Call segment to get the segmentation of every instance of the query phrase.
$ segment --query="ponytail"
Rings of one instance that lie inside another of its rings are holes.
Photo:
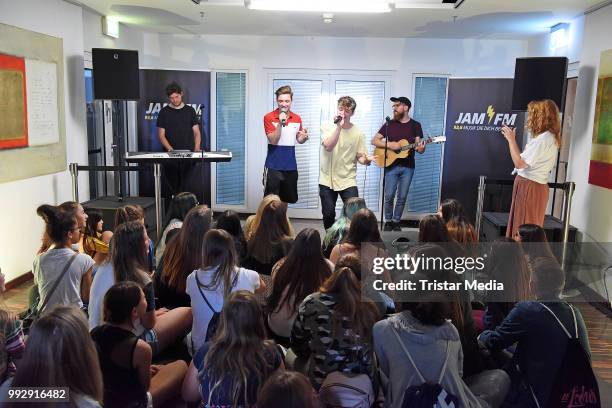
[[[37,214],[44,220],[46,225],[45,230],[45,235],[51,243],[58,244],[64,244],[67,240],[67,235],[75,226],[76,220],[73,214],[69,212],[61,210],[61,208],[45,204],[37,207]]]

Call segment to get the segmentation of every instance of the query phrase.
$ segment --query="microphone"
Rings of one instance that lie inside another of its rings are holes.
[[[287,114],[288,112],[286,108],[281,108],[280,111],[280,113],[284,113]],[[281,122],[281,126],[284,127],[286,126],[286,119],[282,119]]]
[[[386,123],[388,124],[391,120],[391,119],[388,115],[385,119]]]
[[[342,119],[342,117],[340,116],[336,116],[334,120],[334,124],[338,124]]]

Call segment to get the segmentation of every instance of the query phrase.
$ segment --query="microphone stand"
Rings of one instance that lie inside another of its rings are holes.
[[[383,231],[384,217],[385,217],[384,212],[385,190],[386,181],[387,165],[387,155],[388,133],[388,129],[389,121],[386,117],[385,132],[384,158],[383,167],[383,181],[382,185],[381,204],[381,211],[380,230]]]

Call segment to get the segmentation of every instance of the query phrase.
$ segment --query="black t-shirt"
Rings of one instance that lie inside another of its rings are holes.
[[[140,382],[137,369],[133,365],[133,354],[138,338],[131,332],[115,326],[105,324],[94,328],[90,333],[98,352],[98,356],[103,377],[104,389],[104,405],[108,407],[126,407],[145,408],[147,404],[147,391]]]
[[[190,105],[185,105],[179,109],[172,108],[168,105],[161,109],[158,116],[157,123],[157,128],[165,128],[165,135],[173,149],[178,150],[193,150],[195,146],[192,126],[199,124],[195,111]]]
[[[388,127],[388,132],[387,134],[386,124],[383,125],[378,132],[380,134],[384,137],[388,135],[388,142],[397,142],[401,140],[406,140],[410,143],[414,143],[417,137],[423,138],[423,134],[421,124],[417,121],[411,118],[408,122],[404,123],[394,120],[390,121]],[[415,168],[414,150],[411,150],[408,157],[396,160],[391,167],[398,165],[399,166]]]

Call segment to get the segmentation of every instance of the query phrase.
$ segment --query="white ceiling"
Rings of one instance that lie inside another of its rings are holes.
[[[389,13],[378,14],[336,13],[332,24],[324,24],[321,13],[279,12],[252,10],[245,8],[243,0],[204,0],[198,5],[189,0],[66,0],[75,3],[81,4],[103,15],[115,16],[123,23],[151,32],[172,33],[253,35],[363,37],[399,37],[523,39],[548,31],[550,27],[560,22],[567,22],[602,2],[602,0],[465,0],[458,9],[394,9]]]

